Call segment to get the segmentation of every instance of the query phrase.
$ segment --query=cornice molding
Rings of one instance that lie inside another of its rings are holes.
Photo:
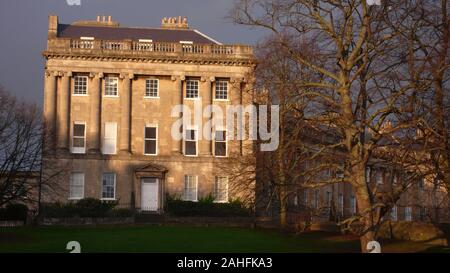
[[[134,56],[110,56],[88,55],[71,54],[54,52],[49,51],[45,51],[41,54],[47,59],[80,60],[107,61],[137,62],[152,63],[184,64],[207,65],[219,65],[236,66],[251,67],[255,65],[255,61],[252,59],[239,58],[231,59],[218,59],[196,58],[174,58],[166,57]]]

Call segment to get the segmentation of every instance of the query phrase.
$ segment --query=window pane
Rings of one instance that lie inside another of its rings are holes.
[[[186,141],[185,147],[186,149],[186,155],[194,155],[198,154],[196,152],[196,141]]]
[[[156,140],[145,140],[145,154],[154,154],[152,155],[156,154]]]
[[[149,79],[151,80],[146,80],[146,96],[149,97],[158,97],[158,80],[156,79]]]
[[[224,142],[216,142],[215,145],[215,155],[218,156],[226,156],[226,143]]]
[[[146,127],[145,130],[145,137],[146,139],[150,138],[152,139],[156,139],[156,131],[157,131],[155,127]]]
[[[74,138],[73,141],[73,147],[78,148],[84,148],[84,138]]]
[[[73,135],[79,137],[84,137],[85,127],[85,125],[83,124],[74,124],[74,130]]]
[[[189,80],[187,81],[186,82],[186,98],[198,98],[199,88],[199,82],[195,80]]]
[[[197,201],[197,177],[195,176],[185,176],[185,183],[184,196],[185,200],[190,201]]]
[[[87,94],[87,77],[85,76],[76,76],[74,79],[74,94]]]
[[[103,173],[102,190],[102,198],[115,198],[115,174],[111,173],[105,173],[104,175]]]
[[[226,139],[226,131],[216,131],[215,134],[215,140],[218,141],[225,141]]]
[[[226,81],[221,80],[216,82],[216,91],[215,98],[218,99],[228,99],[228,82]]]
[[[71,173],[69,184],[69,198],[83,198],[84,194],[84,173],[73,173],[72,175]]]
[[[186,130],[186,140],[196,140],[196,130]]]
[[[117,96],[118,94],[118,78],[114,77],[109,77],[105,78],[105,95],[110,96]]]
[[[228,178],[226,177],[216,177],[215,190],[215,200],[221,202],[227,202],[228,200]]]

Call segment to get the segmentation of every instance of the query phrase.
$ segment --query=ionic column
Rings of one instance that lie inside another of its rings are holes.
[[[55,147],[55,140],[56,112],[56,80],[57,72],[50,71],[46,71],[45,74],[44,102],[44,116],[45,136],[45,140],[46,148],[47,152],[53,150]]]
[[[131,82],[134,77],[134,74],[121,74],[120,77],[122,80],[122,89],[119,94],[120,98],[121,109],[120,130],[120,136],[119,140],[120,144],[120,152],[125,154],[129,154],[131,150],[130,149],[130,139],[131,131],[130,133],[131,123],[131,86],[132,88]]]
[[[90,75],[91,81],[89,86],[90,106],[90,117],[88,127],[87,125],[89,134],[87,139],[88,143],[87,142],[88,153],[94,154],[100,152],[101,136],[101,92],[102,88],[101,87],[103,75],[102,73],[91,73]]]
[[[232,105],[236,106],[239,105],[246,106],[242,100],[242,83],[240,78],[230,78],[229,97]],[[244,144],[242,140],[236,140],[233,146],[230,145],[230,152],[235,154],[242,155],[243,149],[243,144]],[[245,116],[243,116],[243,121],[245,124],[244,129],[242,133],[244,138],[248,138],[248,125]],[[237,130],[239,125],[237,118],[234,127],[234,138],[238,138]]]
[[[69,148],[69,122],[70,100],[70,83],[71,83],[70,79],[72,76],[72,72],[65,72],[61,74],[61,84],[57,91],[57,137],[58,142],[57,143],[57,148],[64,152],[67,152]]]
[[[172,103],[172,107],[174,107],[177,105],[183,105],[183,82],[185,81],[185,77],[183,76],[172,76],[171,78],[174,84],[174,93],[172,97],[173,99]],[[172,154],[175,155],[179,155],[183,153],[182,146],[182,140],[178,140],[174,139],[171,135],[172,143]],[[182,113],[181,112],[178,117],[173,118],[174,123],[178,119],[182,118]]]
[[[202,113],[203,115],[203,109],[213,104],[212,97],[213,99],[213,84],[215,81],[215,77],[202,77],[201,80],[202,84],[202,88],[200,89],[202,93],[202,107],[203,105]],[[202,134],[202,138],[200,148],[200,155],[204,156],[208,156],[212,155],[212,149],[213,141],[205,139],[205,138]],[[212,116],[211,114],[209,117],[203,117],[203,125],[204,125],[211,120]],[[199,133],[203,134],[203,128],[199,128]],[[209,137],[212,139],[212,130]]]

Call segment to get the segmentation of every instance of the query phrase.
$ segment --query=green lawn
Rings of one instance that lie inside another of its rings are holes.
[[[359,243],[356,237],[319,233],[308,233],[297,236],[271,231],[231,228],[207,227],[163,226],[138,226],[134,227],[50,227],[28,228],[0,228],[0,252],[68,252],[65,248],[68,241],[79,241],[83,252],[161,252],[165,253],[176,252],[186,253],[201,252],[259,252],[268,253],[291,252],[358,252]],[[418,244],[413,244],[402,242],[386,244],[386,249],[390,252],[406,252],[425,251],[428,247]],[[432,250],[439,251],[446,250],[440,248]]]

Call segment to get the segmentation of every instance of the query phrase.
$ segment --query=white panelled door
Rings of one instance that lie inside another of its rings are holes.
[[[158,211],[159,205],[158,207],[159,201],[159,179],[157,178],[142,178],[141,181],[141,210],[144,211]]]

